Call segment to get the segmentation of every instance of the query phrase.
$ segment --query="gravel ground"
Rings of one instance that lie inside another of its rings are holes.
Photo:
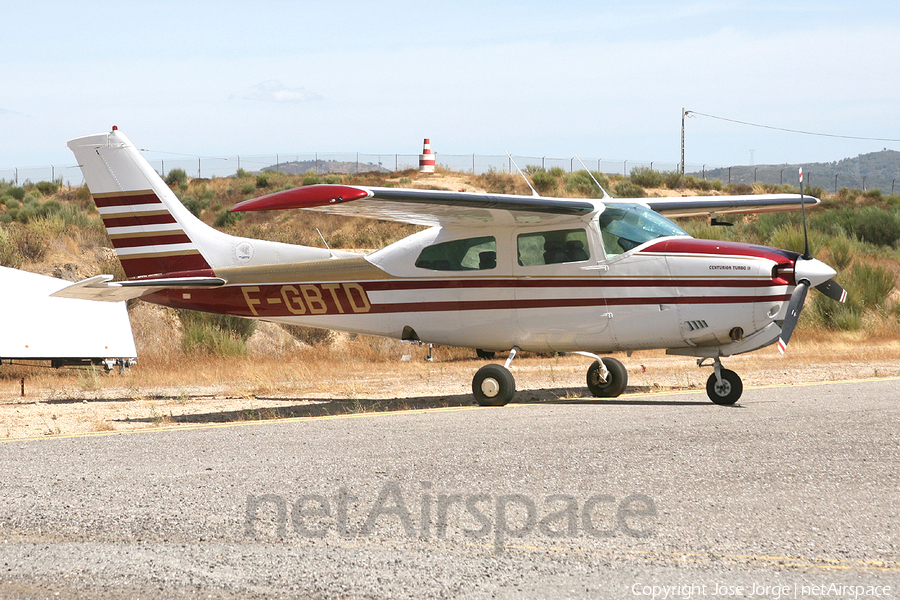
[[[701,392],[634,392],[621,400],[543,399],[492,409],[462,406],[416,411],[336,415],[277,422],[239,422],[12,440],[0,444],[4,507],[0,521],[0,596],[31,598],[295,597],[324,598],[647,598],[668,588],[670,597],[750,596],[763,597],[850,597],[847,586],[861,586],[891,598],[900,592],[900,503],[898,378],[864,382],[767,387],[750,390],[736,408],[714,407]]]

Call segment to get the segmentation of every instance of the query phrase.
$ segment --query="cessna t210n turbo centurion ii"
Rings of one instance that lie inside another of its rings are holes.
[[[616,397],[626,389],[627,373],[621,361],[599,354],[655,349],[697,358],[698,365],[714,367],[706,388],[715,404],[734,404],[743,392],[740,377],[721,366],[721,358],[778,343],[782,351],[790,338],[810,285],[839,301],[846,293],[832,278],[836,271],[808,255],[761,246],[693,238],[666,217],[801,209],[819,201],[800,194],[639,199],[574,199],[342,185],[311,185],[240,202],[232,211],[299,209],[415,223],[429,228],[367,255],[227,235],[198,221],[183,205],[125,135],[115,128],[110,132],[71,140],[67,145],[74,152],[128,279],[114,283],[110,275],[99,275],[70,286],[54,295],[116,301],[135,297],[166,306],[397,338],[410,341],[481,349],[479,353],[509,352],[505,364],[487,364],[473,376],[473,394],[480,405],[504,405],[514,397],[515,383],[509,367],[517,351],[577,353],[594,359],[587,372],[587,386],[595,397]]]

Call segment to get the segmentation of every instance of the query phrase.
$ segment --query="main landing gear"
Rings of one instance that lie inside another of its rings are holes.
[[[713,359],[713,363],[714,371],[707,381],[706,388],[708,396],[712,402],[719,405],[728,406],[733,405],[741,396],[743,389],[742,381],[736,373],[722,367],[719,357]],[[698,359],[698,366],[709,366],[708,364],[704,364],[707,359]]]
[[[472,388],[476,402],[482,406],[502,406],[510,402],[515,393],[515,381],[508,367],[518,352],[518,347],[513,347],[504,365],[490,364],[479,369],[473,379]],[[611,357],[601,357],[585,352],[577,352],[577,354],[595,359],[587,371],[587,385],[594,397],[616,397],[623,393],[627,385],[627,370],[621,362]]]

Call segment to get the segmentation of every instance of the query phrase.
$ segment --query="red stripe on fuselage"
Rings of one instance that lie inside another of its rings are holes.
[[[764,246],[759,246],[735,242],[678,237],[664,240],[642,249],[639,253],[694,254],[719,256],[724,255],[767,259],[779,264],[788,261],[794,262],[800,254],[792,252]]]
[[[667,295],[647,297],[613,297],[512,299],[496,300],[440,300],[376,303],[367,295],[374,291],[389,291],[382,282],[328,282],[278,285],[228,286],[212,290],[169,290],[143,297],[144,299],[176,308],[185,308],[264,318],[348,314],[374,314],[432,312],[451,312],[484,310],[567,309],[585,307],[653,305],[666,304],[740,304],[789,301],[790,295],[786,293],[771,293],[759,296],[737,295],[686,296],[676,295],[675,284],[666,287]],[[778,284],[768,287],[785,287]]]

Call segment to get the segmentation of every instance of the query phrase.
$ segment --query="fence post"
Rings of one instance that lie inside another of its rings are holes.
[[[623,176],[627,177],[627,160],[624,160],[623,163]]]

